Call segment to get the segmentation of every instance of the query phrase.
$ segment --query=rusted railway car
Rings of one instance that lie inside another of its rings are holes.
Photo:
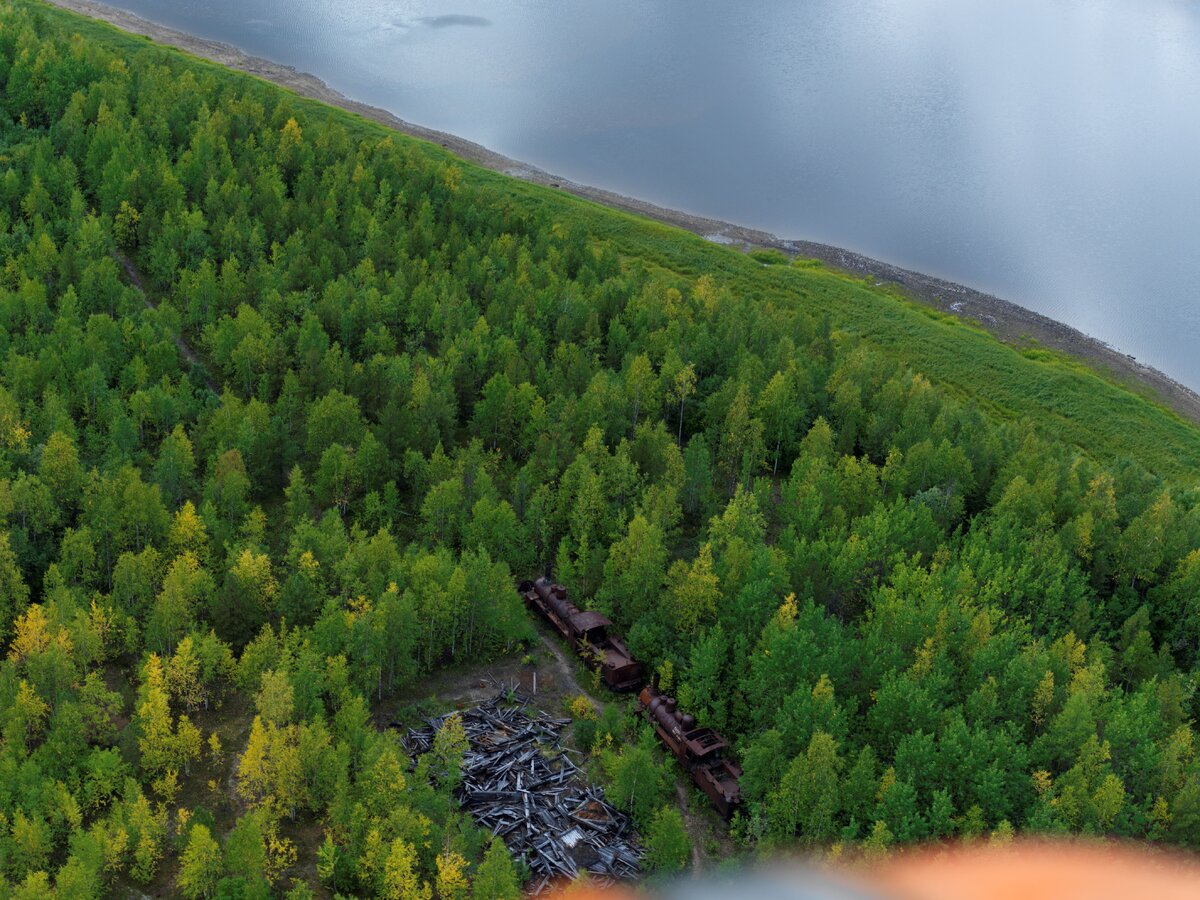
[[[720,734],[711,728],[697,725],[693,716],[681,713],[674,698],[662,694],[654,683],[644,687],[639,695],[640,705],[662,742],[676,758],[723,816],[730,817],[740,804],[740,778],[743,770],[737,763],[726,755],[728,744]]]
[[[517,589],[528,607],[537,611],[570,643],[589,666],[598,671],[606,684],[614,691],[641,690],[639,696],[640,707],[664,745],[676,758],[723,816],[730,817],[741,804],[740,789],[741,767],[728,754],[728,743],[715,729],[698,725],[693,716],[680,713],[675,699],[659,692],[656,679],[643,687],[643,667],[630,653],[622,640],[608,633],[611,622],[600,613],[581,611],[568,599],[566,587],[551,580],[548,574],[535,580],[522,582]]]
[[[599,613],[579,610],[568,598],[566,588],[544,576],[534,581],[522,582],[517,589],[528,607],[536,610],[550,622],[560,634],[572,644],[580,656],[590,667],[599,671],[604,682],[614,691],[631,691],[641,687],[643,680],[642,665],[632,657],[622,639],[607,633],[612,622]]]

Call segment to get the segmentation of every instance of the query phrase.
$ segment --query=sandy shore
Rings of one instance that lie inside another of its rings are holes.
[[[46,0],[51,4],[112,24],[121,29],[271,81],[300,94],[351,111],[409,135],[441,145],[462,158],[496,171],[534,183],[555,187],[590,200],[686,229],[716,242],[749,248],[768,247],[817,260],[880,284],[896,285],[912,298],[977,323],[1003,341],[1024,346],[1033,340],[1037,345],[1071,354],[1141,394],[1148,393],[1189,420],[1200,423],[1200,394],[1160,372],[1071,327],[1013,303],[955,283],[894,266],[851,251],[815,242],[781,239],[773,234],[666,208],[598,188],[571,182],[462,138],[407,122],[382,109],[352,100],[314,76],[262,58],[252,56],[231,45],[199,38],[155,23],[128,12],[87,0]]]

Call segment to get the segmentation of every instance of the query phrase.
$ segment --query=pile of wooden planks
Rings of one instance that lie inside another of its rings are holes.
[[[630,818],[605,800],[602,789],[588,784],[561,741],[561,733],[571,720],[551,717],[529,706],[525,698],[511,690],[459,714],[468,742],[458,799],[478,823],[503,839],[512,853],[526,864],[533,877],[532,892],[537,893],[562,879],[574,879],[585,871],[597,881],[631,879],[639,875],[641,854]],[[450,714],[429,719],[422,727],[409,730],[404,738],[405,750],[414,758],[432,750],[435,735]]]

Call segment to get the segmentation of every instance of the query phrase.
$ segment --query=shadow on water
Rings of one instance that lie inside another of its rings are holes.
[[[445,14],[441,15],[422,17],[416,20],[421,24],[434,28],[445,28],[458,26],[471,27],[486,27],[492,24],[491,20],[480,16],[460,14]]]

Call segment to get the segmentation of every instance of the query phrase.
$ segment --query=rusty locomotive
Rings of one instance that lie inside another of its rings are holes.
[[[548,574],[533,581],[522,582],[517,588],[527,606],[540,612],[573,647],[587,664],[598,671],[606,684],[614,691],[629,691],[641,688],[638,699],[641,709],[664,745],[676,758],[721,814],[727,818],[739,807],[741,767],[727,755],[728,744],[720,734],[711,728],[698,725],[693,716],[681,713],[674,698],[662,694],[658,688],[657,675],[652,683],[644,684],[642,664],[632,657],[623,641],[608,632],[611,621],[599,613],[579,610],[568,598],[566,587],[552,581]]]
[[[608,688],[619,692],[636,690],[643,682],[642,665],[633,658],[622,640],[609,634],[607,630],[611,623],[606,617],[596,612],[579,610],[568,598],[566,588],[544,576],[532,582],[523,582],[518,589],[527,606],[540,612],[574,648],[589,666],[599,671]]]
[[[648,684],[639,694],[640,705],[661,741],[667,747],[723,816],[730,817],[740,804],[740,778],[743,770],[737,763],[726,755],[728,745],[724,738],[712,728],[698,725],[694,717],[679,710],[675,699],[660,692],[656,684]]]

